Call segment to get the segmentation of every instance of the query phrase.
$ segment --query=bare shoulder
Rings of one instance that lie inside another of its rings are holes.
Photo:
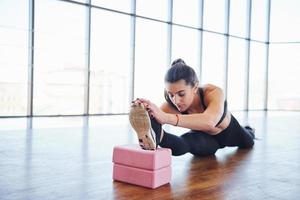
[[[221,88],[215,85],[211,84],[206,84],[202,86],[205,93],[206,92],[210,92],[214,90],[221,90]]]
[[[164,102],[160,107],[161,110],[167,113],[176,114],[180,113],[179,112],[179,111],[173,108],[168,102]]]
[[[216,98],[222,100],[224,99],[224,94],[223,90],[219,87],[215,85],[211,84],[206,84],[203,86],[204,96],[207,101],[208,99],[208,101]]]

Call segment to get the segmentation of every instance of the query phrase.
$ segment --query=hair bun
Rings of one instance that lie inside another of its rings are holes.
[[[177,59],[176,59],[172,62],[171,66],[175,66],[173,65],[180,63],[186,65],[186,64],[183,59],[179,58]]]

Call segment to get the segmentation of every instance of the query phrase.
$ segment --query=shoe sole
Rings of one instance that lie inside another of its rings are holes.
[[[156,143],[152,133],[150,118],[148,113],[145,109],[142,104],[138,104],[140,105],[133,105],[130,111],[129,116],[129,120],[131,125],[137,134],[139,142],[139,144],[143,149],[150,150],[155,150],[156,148]]]

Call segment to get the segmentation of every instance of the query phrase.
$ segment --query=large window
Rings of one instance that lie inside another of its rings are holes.
[[[291,110],[300,110],[300,90],[298,86],[300,85],[300,80],[298,77],[300,70],[300,61],[299,57],[300,47],[300,27],[299,29],[300,15],[299,10],[300,2],[295,0],[289,0],[285,1],[273,0],[271,6],[271,25],[270,40],[272,43],[270,44],[269,65],[269,81],[268,104],[270,109]]]
[[[225,28],[225,1],[227,0],[204,0],[204,6],[203,27],[206,31],[207,30],[224,33]]]
[[[99,0],[91,0],[91,3],[94,5],[104,7],[110,9],[126,12],[128,12],[128,14],[131,10],[131,0]]]
[[[300,14],[299,10],[300,6],[300,1],[294,0],[284,0],[286,1],[278,0],[272,0],[271,9],[271,26],[270,38],[271,42],[291,42],[295,41],[299,42],[300,40],[300,26],[299,28],[300,20]]]
[[[261,41],[265,41],[266,40],[267,30],[267,17],[268,13],[267,6],[268,0],[252,0],[251,20],[251,38],[257,40]]]
[[[201,83],[206,84],[208,83],[216,85],[224,89],[225,83],[225,68],[224,61],[225,55],[224,36],[216,34],[204,32],[203,34],[203,38],[202,69],[202,80],[200,80]]]
[[[197,74],[199,71],[199,56],[200,58],[199,49],[199,31],[193,29],[191,30],[187,28],[177,26],[173,26],[173,30],[172,57],[172,61],[178,58],[182,58],[186,63],[188,65],[193,68],[196,72]]]
[[[91,43],[91,62],[90,85],[90,114],[105,113],[124,113],[128,112],[129,101],[130,83],[131,78],[130,71],[130,17],[126,15],[104,11],[97,9],[92,9]]]
[[[300,44],[275,44],[271,46],[270,50],[269,73],[269,109],[296,110],[300,110],[300,82],[299,78],[300,70],[300,59],[299,55],[300,49]]]
[[[177,1],[173,1],[173,22],[179,24],[195,27],[199,27],[199,19],[201,14],[199,10],[199,0],[188,0],[190,1],[182,0],[175,0]]]
[[[0,0],[0,116],[58,115],[110,114],[128,113],[131,98],[145,97],[159,104],[163,101],[164,83],[164,76],[172,61],[177,58],[181,58],[197,72],[201,84],[211,83],[224,89],[231,110],[256,110],[269,109],[300,110],[299,80],[297,76],[299,73],[300,27],[299,1],[293,0],[282,1],[278,0],[178,0],[174,1],[164,0],[123,0],[41,0],[37,1],[29,0],[18,1],[14,0]]]
[[[230,24],[229,30],[229,34],[232,35],[243,37],[246,37],[247,26],[248,2],[250,0],[232,0],[234,1],[230,1],[230,21],[229,26]]]
[[[300,64],[299,54],[300,50],[300,27],[299,29],[300,15],[299,10],[300,2],[295,0],[289,0],[285,1],[273,0],[271,6],[271,26],[270,39],[269,68],[268,107],[269,109],[292,110],[300,110],[300,90],[298,86],[300,85],[300,80],[298,77],[300,70],[299,66]]]
[[[139,97],[143,97],[151,100],[159,104],[163,101],[164,84],[164,75],[167,69],[168,64],[167,63],[166,49],[167,41],[166,37],[167,35],[167,25],[163,23],[158,23],[150,20],[146,20],[137,18],[136,25],[136,29],[135,70],[135,89],[134,87],[135,98]]]
[[[228,91],[227,95],[228,95],[229,106],[231,110],[242,110],[246,109],[245,105],[246,99],[246,90],[247,92],[246,83],[246,40],[242,39],[230,38],[229,42],[230,46],[229,46],[228,69]]]
[[[250,63],[249,74],[250,72],[249,79],[249,109],[252,110],[262,110],[264,109],[266,84],[266,72],[267,74],[266,67],[266,44],[259,43],[255,42],[252,42],[250,48]]]
[[[85,47],[86,41],[85,29],[86,25],[85,23],[86,11],[85,7],[60,1],[44,0],[36,1],[35,8],[36,8],[35,17],[35,32],[34,87],[33,95],[34,93],[33,109],[34,115],[38,115],[83,114],[84,110],[84,79],[86,70],[85,65],[85,57],[86,51]]]
[[[0,3],[0,116],[13,116],[17,115],[21,116],[27,115],[27,98],[28,64],[28,20],[29,13],[28,6],[28,1],[24,0],[23,1],[13,0],[1,0]]]
[[[168,0],[153,0],[149,1],[141,0],[137,0],[136,3],[136,14],[138,15],[156,19],[167,21],[168,17]]]

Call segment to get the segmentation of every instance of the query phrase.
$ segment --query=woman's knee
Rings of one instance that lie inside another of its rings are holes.
[[[184,140],[188,143],[189,143],[190,149],[190,153],[197,156],[205,156],[214,155],[216,152],[220,147],[218,143],[212,136],[205,133],[195,132],[187,134],[186,134],[182,136]]]
[[[202,157],[215,155],[216,151],[220,148],[211,148],[209,149],[204,150],[193,152],[192,150],[191,152],[194,156],[198,156]]]
[[[254,140],[250,140],[248,141],[238,147],[241,148],[246,148],[244,149],[248,148],[252,148],[254,145]]]
[[[182,147],[181,148],[177,148],[171,149],[173,157],[174,156],[179,156],[183,155],[188,152],[190,151],[186,148]]]

